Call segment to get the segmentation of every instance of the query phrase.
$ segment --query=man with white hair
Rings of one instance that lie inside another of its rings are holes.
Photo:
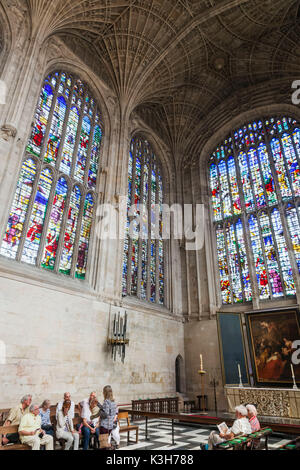
[[[228,429],[226,433],[222,433],[218,434],[215,430],[210,434],[208,442],[208,446],[209,450],[213,450],[214,446],[227,440],[230,440],[237,436],[242,435],[246,435],[251,434],[252,430],[249,421],[247,417],[248,411],[246,407],[242,405],[235,407],[236,416],[236,420],[234,422],[232,428]]]
[[[248,418],[251,426],[252,432],[256,432],[260,431],[261,427],[259,421],[257,417],[257,411],[255,406],[250,404],[249,403],[246,407],[248,412]]]
[[[44,445],[46,450],[53,450],[53,437],[45,433],[41,428],[41,418],[39,414],[39,406],[35,404],[32,404],[29,409],[29,413],[25,414],[22,418],[20,423],[19,430],[20,439],[22,444],[26,444],[32,448],[32,450],[40,450],[41,445]]]
[[[29,408],[31,404],[32,400],[32,395],[29,394],[24,396],[18,406],[15,407],[10,410],[8,417],[3,426],[16,426],[20,424],[22,418],[25,414],[29,413]],[[9,443],[17,444],[19,441],[19,436],[18,432],[13,434],[8,434],[3,437],[2,445],[5,445]]]

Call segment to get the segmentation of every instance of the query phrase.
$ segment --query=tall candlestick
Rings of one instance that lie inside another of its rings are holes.
[[[294,371],[293,365],[291,362],[291,369],[293,381],[293,389],[297,390],[298,388],[296,383]]]
[[[291,362],[291,366],[292,378],[294,379],[295,378],[294,369],[292,364]]]
[[[239,387],[242,388],[243,388],[242,377],[241,371],[240,364],[238,364],[239,380]]]

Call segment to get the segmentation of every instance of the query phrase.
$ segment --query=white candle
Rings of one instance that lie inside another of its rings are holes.
[[[292,363],[291,364],[292,378],[295,379],[294,369]]]
[[[200,355],[200,369],[202,372],[203,368],[203,358],[201,353]]]
[[[240,364],[238,364],[239,377],[241,377],[241,373]]]

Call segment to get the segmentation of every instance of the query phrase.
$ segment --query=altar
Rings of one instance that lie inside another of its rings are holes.
[[[235,407],[241,404],[253,404],[257,407],[258,415],[262,416],[279,417],[283,418],[300,419],[300,390],[277,388],[263,388],[245,387],[243,388],[231,386],[225,386],[225,394],[228,401],[230,413],[235,411]]]

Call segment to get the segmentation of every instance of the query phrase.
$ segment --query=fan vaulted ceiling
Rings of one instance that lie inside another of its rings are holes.
[[[102,77],[121,99],[125,103],[155,129],[171,148],[178,161],[196,149],[212,130],[207,128],[218,126],[222,104],[232,96],[240,96],[246,88],[270,83],[277,84],[279,91],[284,86],[290,89],[292,78],[300,78],[300,33],[299,0],[111,0],[27,0],[27,6],[31,19],[33,31],[43,35],[45,39],[51,35],[59,35],[71,49],[80,44],[83,58],[92,55],[101,65]],[[233,107],[240,108],[239,100]]]

